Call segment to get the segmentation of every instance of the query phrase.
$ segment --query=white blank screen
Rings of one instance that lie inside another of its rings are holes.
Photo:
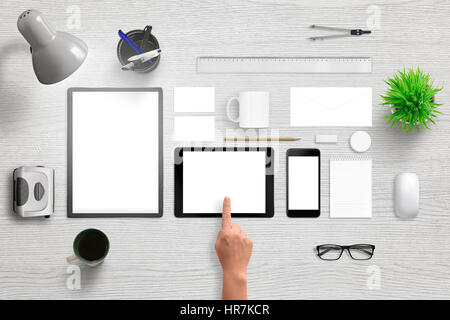
[[[288,210],[319,210],[319,194],[318,190],[319,186],[318,176],[319,172],[319,157],[307,156],[290,156],[288,159],[288,190],[289,194],[288,205]]]
[[[265,213],[265,190],[266,186],[265,181],[265,167],[266,155],[265,151],[245,152],[183,152],[183,212],[188,214],[191,213],[222,213],[223,198],[228,195],[231,199],[231,211],[235,213]]]
[[[72,169],[72,185],[73,213],[158,213],[159,187],[159,103],[158,92],[147,92],[132,91],[128,92],[73,92],[72,108],[73,142]]]

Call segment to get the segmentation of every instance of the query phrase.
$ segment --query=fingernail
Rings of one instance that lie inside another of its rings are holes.
[[[230,199],[227,195],[224,199],[225,201],[229,201]]]

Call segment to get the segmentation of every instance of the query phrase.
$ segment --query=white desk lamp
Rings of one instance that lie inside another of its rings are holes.
[[[54,30],[43,15],[39,11],[33,10],[26,10],[19,16],[17,24],[19,31],[31,46],[33,67],[36,75],[39,81],[44,84],[52,84],[60,81],[66,78],[78,69],[86,58],[88,50],[87,46],[83,41],[76,37],[67,33]]]

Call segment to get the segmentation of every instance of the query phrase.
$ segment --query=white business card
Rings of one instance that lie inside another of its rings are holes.
[[[174,119],[174,141],[215,141],[215,116],[175,116]]]

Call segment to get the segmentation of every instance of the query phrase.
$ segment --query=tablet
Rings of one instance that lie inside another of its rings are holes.
[[[221,217],[223,200],[226,195],[231,198],[231,212],[233,217],[274,217],[274,173],[273,148],[202,148],[188,147],[186,148],[176,148],[174,152],[175,170],[175,217]]]
[[[162,88],[70,88],[68,95],[68,217],[160,217],[163,211],[162,114]]]

